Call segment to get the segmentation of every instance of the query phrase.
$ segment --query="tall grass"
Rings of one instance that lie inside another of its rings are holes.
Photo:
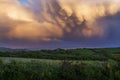
[[[46,63],[36,62],[38,61],[25,62],[27,63],[21,62],[17,62],[13,60],[9,63],[5,63],[0,60],[0,80],[120,80],[120,63],[116,62],[117,61],[110,60],[106,62],[101,66],[97,65],[94,65],[94,66],[83,62],[75,64],[74,64],[70,61],[63,61],[61,62],[62,64],[58,66],[56,65],[51,65]]]

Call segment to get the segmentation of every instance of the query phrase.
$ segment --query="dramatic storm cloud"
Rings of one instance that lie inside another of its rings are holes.
[[[16,48],[45,48],[49,48],[64,47],[68,48],[75,47],[111,47],[118,46],[120,42],[120,30],[119,26],[120,16],[120,1],[118,0],[67,0],[0,0],[0,43],[1,47],[4,46]]]

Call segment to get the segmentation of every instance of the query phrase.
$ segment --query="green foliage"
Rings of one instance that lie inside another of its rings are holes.
[[[120,61],[120,54],[113,54],[112,56],[112,60],[113,59],[117,61]]]
[[[15,57],[30,58],[45,59],[61,60],[92,60],[107,61],[109,59],[113,59],[119,61],[120,61],[120,57],[119,50],[120,52],[119,48],[115,49],[70,49],[66,50],[62,49],[50,50],[46,50],[30,51],[21,51],[5,52],[0,52],[0,56],[3,57]],[[116,50],[118,51],[115,51]]]
[[[55,61],[57,62],[50,62],[49,60],[49,65],[47,61],[42,61],[34,60],[32,59],[31,62],[27,61],[25,63],[23,58],[23,62],[17,61],[17,59],[15,60],[11,60],[9,64],[9,62],[5,63],[4,62],[1,58],[0,61],[0,80],[120,80],[120,49],[118,48],[114,49],[70,49],[66,50],[62,49],[50,50],[30,51],[25,51],[7,52],[0,52],[0,56],[3,57],[17,57],[28,58],[45,59],[50,59]],[[72,62],[72,60],[78,60],[78,62]],[[63,62],[57,61],[58,60],[63,60]],[[96,62],[97,60],[99,63],[99,64]],[[81,60],[83,61],[79,62]],[[92,62],[92,63],[90,62],[91,60]],[[84,62],[87,61],[89,62]],[[8,60],[10,60],[9,58]]]
[[[0,60],[0,64],[3,64],[3,60],[1,58]]]
[[[11,61],[11,63],[3,64],[0,65],[0,80],[120,80],[120,70],[119,63],[115,62],[111,60],[109,60],[106,64],[106,62],[101,66],[95,66],[97,65],[93,66],[82,62],[80,63],[74,64],[70,61],[65,61],[67,60],[63,61],[61,65],[60,66],[56,66],[47,64],[47,65],[43,63],[35,62],[33,61],[25,63],[21,62],[19,63],[15,61]]]

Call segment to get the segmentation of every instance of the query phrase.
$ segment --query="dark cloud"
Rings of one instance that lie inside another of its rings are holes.
[[[103,24],[104,24],[105,32],[104,36],[103,37],[104,40],[109,41],[120,41],[120,34],[119,36],[120,32],[120,26],[119,28],[120,19],[120,13],[118,12],[117,14],[113,15],[109,15],[98,19],[98,23]]]
[[[28,0],[27,3],[21,4],[18,0],[14,0],[12,4],[9,0],[5,0],[4,3],[0,1],[1,6],[0,10],[0,43],[2,43],[1,47],[2,46],[14,47],[21,48],[25,48],[29,47],[34,48],[48,48],[61,47],[65,48],[82,47],[106,47],[117,46],[120,40],[120,30],[119,26],[120,16],[119,10],[120,12],[120,7],[118,4],[120,1],[117,0],[113,2],[112,0],[106,1],[102,0],[102,1],[95,0],[97,1],[92,1],[84,0],[86,1],[80,0],[71,0],[67,1],[63,0],[39,0],[31,1],[33,0]],[[2,9],[5,8],[4,10]]]

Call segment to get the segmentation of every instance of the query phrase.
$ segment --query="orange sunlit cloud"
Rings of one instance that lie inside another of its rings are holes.
[[[80,37],[90,38],[95,36],[102,37],[105,33],[105,31],[104,24],[99,25],[97,21],[97,19],[104,17],[108,15],[113,15],[117,14],[120,10],[120,1],[118,0],[100,0],[102,1],[96,0],[38,0],[38,3],[37,3],[33,1],[29,0],[29,3],[25,5],[21,4],[18,0],[0,0],[0,23],[1,23],[0,27],[1,31],[0,29],[1,36],[0,34],[0,39],[8,39],[12,40],[17,39],[23,40],[22,39],[26,40],[39,41],[61,41],[63,37],[71,36]]]

